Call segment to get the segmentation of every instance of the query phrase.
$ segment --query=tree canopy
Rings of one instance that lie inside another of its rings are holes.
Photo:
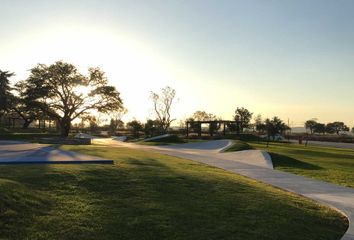
[[[4,113],[6,111],[10,108],[10,104],[12,95],[11,92],[10,82],[9,78],[15,75],[12,73],[8,71],[1,71],[0,69],[0,114]]]
[[[250,126],[250,122],[252,118],[253,113],[251,113],[248,109],[241,107],[243,108],[238,108],[235,110],[235,114],[234,118],[237,123],[238,127],[238,129],[242,134],[244,130],[244,129],[249,127]]]
[[[191,118],[192,119],[196,121],[214,121],[218,119],[219,118],[215,115],[211,113],[208,113],[204,111],[198,111],[194,112]]]
[[[326,130],[326,125],[322,123],[316,123],[313,127],[313,131],[314,133],[325,134]]]
[[[131,121],[127,123],[127,127],[130,128],[134,137],[139,137],[140,135],[140,131],[144,130],[143,129],[143,125],[140,121],[134,120]]]
[[[317,122],[315,119],[310,119],[312,120],[307,120],[305,123],[305,128],[310,130],[310,133],[313,134],[315,126],[316,126]]]
[[[109,86],[105,73],[98,68],[89,68],[86,76],[78,72],[77,68],[73,65],[62,61],[59,61],[51,65],[39,64],[30,70],[30,75],[27,80],[23,81],[24,91],[25,98],[30,101],[32,106],[39,108],[50,117],[56,119],[59,124],[62,137],[68,136],[72,121],[82,115],[96,111],[106,113],[112,111],[118,111],[123,109],[123,103],[119,93],[114,86]]]
[[[331,133],[336,133],[338,135],[341,133],[339,132],[349,131],[349,127],[344,124],[344,122],[334,122],[332,123],[328,123],[326,126],[326,132]]]
[[[266,119],[265,122],[266,127],[267,131],[268,138],[271,137],[273,138],[274,141],[276,135],[284,133],[287,130],[291,128],[285,124],[281,119],[277,117],[273,117],[272,119]]]
[[[262,117],[259,113],[255,118],[254,121],[254,125],[256,129],[257,132],[260,133],[264,133],[266,130],[266,124],[263,122]]]
[[[215,132],[215,131],[219,130],[221,126],[221,124],[217,122],[216,121],[220,120],[222,118],[218,118],[215,114],[209,113],[205,112],[207,111],[201,111],[199,110],[193,113],[193,114],[188,120],[190,123],[190,128],[194,131],[199,132],[197,133],[201,134],[201,124],[198,123],[198,121],[215,121],[215,122],[210,122],[209,125],[209,132],[212,137]]]

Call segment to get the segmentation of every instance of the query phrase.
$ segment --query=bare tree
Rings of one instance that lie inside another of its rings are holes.
[[[159,94],[152,92],[151,91],[151,96],[150,96],[152,100],[154,105],[154,109],[156,116],[158,122],[163,132],[167,132],[167,131],[170,126],[170,124],[176,119],[171,119],[171,108],[174,101],[176,95],[176,91],[170,87],[168,86],[161,90],[161,93]]]

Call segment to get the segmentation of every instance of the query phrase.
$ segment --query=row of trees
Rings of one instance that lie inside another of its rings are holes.
[[[28,127],[34,120],[43,119],[49,119],[55,122],[63,137],[68,136],[73,121],[78,118],[89,121],[92,128],[96,125],[92,115],[98,112],[113,115],[120,115],[126,111],[119,93],[114,86],[110,86],[104,72],[98,68],[89,68],[86,75],[79,73],[75,65],[59,61],[51,65],[39,64],[30,70],[29,77],[12,86],[9,79],[15,74],[7,71],[0,71],[0,118],[6,114],[10,115],[15,114],[23,120],[23,128]],[[167,86],[159,93],[151,92],[151,97],[156,118],[143,124],[135,120],[128,123],[127,127],[131,128],[136,136],[143,130],[149,136],[167,132],[174,120],[171,116],[171,111],[177,91]],[[227,125],[228,130],[241,134],[246,129],[252,129],[260,134],[267,134],[273,137],[277,134],[281,134],[290,129],[282,120],[277,117],[263,120],[260,115],[256,116],[252,124],[253,113],[244,107],[235,109],[234,122]],[[306,122],[305,126],[312,133],[324,133],[339,134],[350,129],[342,122],[337,122],[322,124],[313,119]],[[214,121],[209,126],[209,131],[211,135],[220,129],[221,124],[217,122],[220,118],[213,114],[202,111],[197,111],[187,120],[192,122],[191,127],[198,131],[199,124],[194,125],[192,121]],[[110,126],[112,132],[123,124],[119,118],[112,118]]]
[[[144,133],[146,137],[150,137],[161,134],[166,132],[159,121],[157,120],[153,120],[149,119],[145,122],[147,123],[141,123],[141,122],[137,120],[133,120],[127,123],[127,128],[131,130],[133,136],[138,138],[139,137],[141,132],[145,132]]]
[[[60,61],[51,65],[39,64],[30,70],[29,77],[25,80],[19,81],[13,87],[10,83],[10,78],[15,74],[7,71],[0,71],[0,119],[5,115],[10,116],[15,115],[19,117],[23,120],[23,128],[27,128],[34,120],[43,119],[49,119],[55,121],[62,137],[67,137],[70,131],[73,121],[79,118],[83,121],[89,121],[91,129],[95,126],[96,122],[93,116],[96,112],[112,115],[119,115],[126,112],[120,94],[114,86],[110,86],[104,72],[98,68],[89,68],[86,75],[79,73],[77,69],[74,65]],[[152,129],[156,128],[159,132],[166,132],[175,119],[171,119],[171,108],[175,98],[176,91],[169,87],[165,87],[160,94],[151,91],[151,96],[156,116],[156,120],[151,120],[147,125],[153,125]],[[117,128],[120,123],[120,118],[112,118],[110,128]]]
[[[227,126],[228,130],[233,132],[237,132],[237,134],[243,133],[246,129],[250,129],[256,131],[260,134],[265,134],[269,137],[275,138],[276,135],[280,135],[285,133],[285,131],[290,130],[290,127],[285,124],[279,117],[268,118],[263,120],[260,114],[256,116],[253,124],[252,121],[253,113],[247,109],[242,107],[236,109],[233,118],[235,123],[228,123]],[[220,129],[221,125],[218,121],[223,120],[212,113],[208,113],[204,111],[196,111],[191,117],[186,120],[190,122],[191,129],[196,132],[200,132],[201,125],[197,121],[211,121],[209,124],[209,132],[211,136],[216,131]]]
[[[342,132],[346,132],[350,131],[350,128],[343,122],[338,121],[325,124],[326,123],[318,123],[316,119],[312,119],[305,122],[305,128],[310,131],[311,134],[317,133],[318,134],[327,134],[325,133],[331,134],[335,134],[339,135]],[[353,126],[352,131],[354,134],[354,128]]]
[[[39,64],[30,70],[30,74],[27,79],[19,82],[13,87],[10,87],[9,78],[15,74],[7,72],[0,72],[1,78],[1,104],[0,108],[1,114],[17,113],[25,122],[24,127],[28,126],[32,121],[44,116],[55,121],[60,129],[61,136],[67,137],[70,130],[72,121],[78,118],[89,114],[95,111],[105,113],[124,110],[123,103],[119,93],[114,86],[109,86],[105,73],[98,68],[89,68],[87,75],[80,74],[74,65],[59,61],[54,64],[48,66],[44,64]]]

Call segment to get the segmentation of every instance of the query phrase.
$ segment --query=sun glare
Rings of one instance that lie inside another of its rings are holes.
[[[127,115],[128,118],[135,117],[139,119],[145,119],[149,109],[147,102],[150,90],[156,90],[166,85],[173,83],[174,79],[169,72],[165,62],[161,56],[157,55],[152,47],[141,41],[132,39],[140,39],[114,29],[98,29],[81,26],[71,26],[65,25],[65,27],[49,27],[32,32],[26,39],[26,44],[22,44],[23,48],[17,48],[13,56],[14,65],[31,67],[38,63],[50,64],[58,60],[64,60],[76,65],[81,73],[86,74],[88,67],[100,67],[106,74],[110,83],[116,86],[122,94],[129,96],[134,94],[134,98],[124,102],[134,114],[134,116]],[[23,79],[28,76],[28,72],[24,72],[16,71],[20,73],[16,78]],[[142,107],[142,102],[146,111],[141,111]],[[21,44],[15,43],[20,46]]]

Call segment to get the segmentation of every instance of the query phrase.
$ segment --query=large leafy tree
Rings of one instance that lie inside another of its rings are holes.
[[[250,126],[250,122],[252,118],[253,113],[251,113],[248,109],[241,107],[243,108],[238,108],[236,109],[234,118],[237,123],[238,127],[240,132],[243,133],[244,129],[249,127]]]
[[[275,116],[271,119],[266,119],[265,122],[268,138],[268,140],[271,136],[274,141],[276,135],[281,134],[283,134],[285,131],[290,129],[290,127],[285,124],[281,119]]]
[[[158,122],[154,120],[148,119],[144,125],[144,131],[146,136],[149,137],[153,137],[156,132],[157,132],[159,127],[159,123]]]
[[[10,82],[9,78],[15,75],[12,73],[8,71],[1,71],[0,69],[0,116],[10,109],[11,105],[11,100],[13,96],[11,93],[11,89]]]
[[[30,101],[32,106],[40,108],[43,112],[51,118],[56,119],[59,124],[61,132],[61,136],[67,137],[71,127],[71,122],[75,119],[83,115],[95,112],[96,111],[106,113],[123,109],[123,104],[119,93],[114,86],[109,86],[105,73],[98,68],[89,68],[87,76],[78,72],[77,68],[73,65],[62,61],[59,61],[51,65],[39,64],[30,70],[30,76],[21,84],[24,84],[24,93],[26,98]]]
[[[115,135],[117,130],[124,127],[124,123],[121,119],[115,118],[111,118],[110,121],[109,128],[109,132],[110,134]]]
[[[195,112],[194,112],[191,118],[192,118],[196,121],[215,121],[219,118],[217,116],[211,113],[208,113],[204,111],[197,111]]]
[[[134,137],[138,138],[140,135],[140,131],[144,130],[143,129],[143,125],[140,121],[134,120],[133,120],[129,122],[128,121],[127,126],[131,131]]]
[[[307,120],[304,125],[305,125],[305,128],[310,130],[310,133],[313,134],[314,130],[315,127],[317,123],[316,119],[310,119],[312,120]]]
[[[326,124],[320,123],[316,123],[313,127],[313,131],[314,133],[325,134],[326,130]]]
[[[266,125],[262,119],[262,117],[259,113],[255,118],[254,121],[255,121],[254,125],[256,129],[257,132],[260,133],[264,133],[267,129],[266,130]]]
[[[41,109],[37,107],[32,105],[32,101],[31,98],[27,97],[25,93],[26,87],[25,81],[21,81],[16,84],[14,88],[15,92],[14,96],[12,98],[11,111],[16,113],[23,120],[23,124],[22,128],[26,129],[27,128],[28,128],[31,123],[37,119],[39,119],[45,117],[45,116],[41,110]]]
[[[339,135],[341,131],[342,132],[349,131],[349,127],[344,124],[344,122],[335,122],[331,123],[328,123],[326,126],[326,132],[331,134],[336,133],[338,135]]]

